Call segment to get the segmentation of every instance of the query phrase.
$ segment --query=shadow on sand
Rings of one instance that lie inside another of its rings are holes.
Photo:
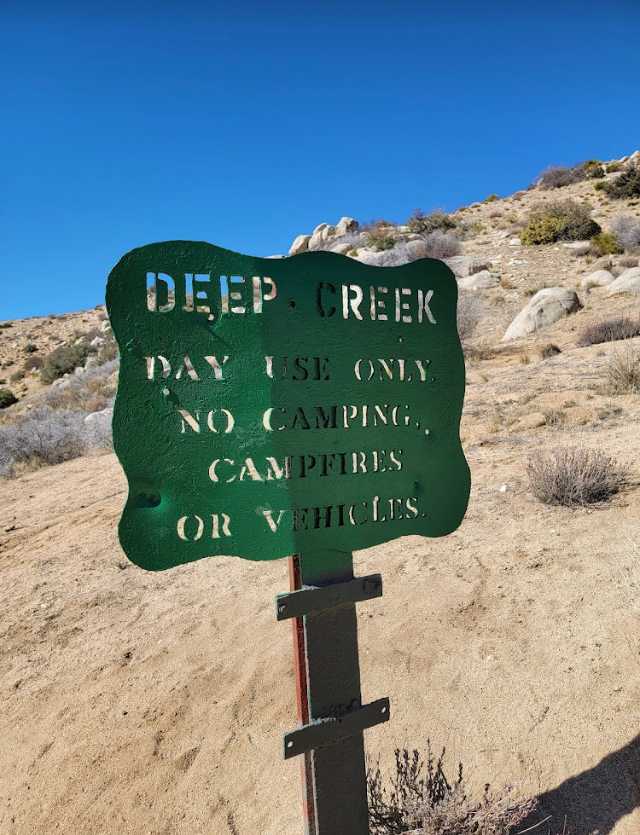
[[[567,826],[574,835],[609,835],[619,821],[640,805],[640,734],[622,748],[606,756],[592,768],[568,779],[556,787],[539,796],[540,806],[534,818],[522,825],[521,830],[550,814],[551,820],[531,831],[531,835],[541,835],[562,833],[565,816],[567,820]]]

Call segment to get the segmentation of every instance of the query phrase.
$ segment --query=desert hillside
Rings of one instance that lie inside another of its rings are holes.
[[[447,259],[460,284],[460,325],[468,368],[462,436],[474,483],[468,515],[458,532],[440,541],[409,537],[356,554],[357,573],[382,572],[385,597],[358,606],[364,699],[391,697],[392,720],[366,733],[368,753],[387,767],[396,747],[446,746],[451,766],[461,760],[473,789],[481,794],[485,782],[539,797],[540,834],[559,835],[566,823],[576,835],[640,833],[640,606],[637,600],[640,577],[640,192],[619,195],[614,184],[635,171],[640,154],[559,173],[509,197],[493,197],[451,213],[415,214],[406,224],[341,222],[296,238],[292,250],[329,249],[381,266],[430,255]],[[125,496],[125,478],[109,446],[108,425],[118,362],[104,307],[85,312],[0,323],[0,391],[11,392],[0,411],[0,510],[1,605],[0,832],[15,835],[59,832],[167,835],[292,835],[302,828],[299,762],[281,760],[281,734],[296,725],[290,626],[274,620],[274,595],[288,588],[286,561],[260,564],[222,557],[153,575],[128,564],[117,543],[116,527]],[[578,448],[593,457],[568,460],[551,451]]]

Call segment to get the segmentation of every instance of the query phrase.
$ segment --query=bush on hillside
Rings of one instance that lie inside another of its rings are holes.
[[[596,323],[585,328],[580,335],[578,342],[579,346],[584,347],[592,345],[634,338],[640,336],[640,320],[636,320],[626,317],[616,317]]]
[[[535,497],[546,504],[572,507],[604,502],[620,491],[627,481],[627,470],[604,452],[582,447],[559,447],[549,451],[537,451],[529,457],[527,468],[530,488]]]
[[[604,189],[609,196],[614,199],[628,199],[640,197],[640,165],[628,165],[616,178],[605,184]]]
[[[38,351],[38,346],[33,343],[29,342],[25,345],[24,351],[28,354],[32,354]]]
[[[10,389],[6,388],[0,388],[0,409],[5,409],[13,405],[18,402],[18,398],[15,395]]]
[[[610,224],[610,228],[622,247],[626,250],[631,250],[640,246],[640,220],[632,215],[620,214],[613,218]]]
[[[377,221],[366,227],[364,235],[365,246],[376,251],[385,251],[393,248],[397,242],[397,238],[393,233],[393,227],[384,221]]]
[[[553,243],[559,241],[568,241],[591,239],[601,231],[600,226],[591,218],[589,205],[580,204],[572,199],[558,201],[552,201],[535,207],[529,214],[527,223],[520,236],[522,241],[525,245],[533,245]]]
[[[111,406],[114,400],[117,384],[118,360],[113,360],[98,367],[86,371],[78,376],[74,375],[49,388],[46,392],[45,397],[46,404],[53,409],[93,412],[100,411]]]
[[[605,255],[610,255],[621,254],[624,250],[617,237],[613,232],[603,231],[594,236],[591,240],[590,253],[597,257],[601,257]]]
[[[459,254],[461,250],[461,244],[458,238],[449,232],[436,230],[423,236],[426,247],[426,253],[428,257],[442,259],[453,257]]]
[[[603,164],[598,160],[588,160],[580,165],[579,168],[583,171],[585,179],[602,179],[605,175],[605,170]]]
[[[412,233],[426,235],[436,231],[446,231],[454,229],[457,225],[455,220],[449,215],[443,211],[437,210],[427,214],[424,213],[418,208],[407,221],[407,225]]]
[[[52,351],[44,358],[41,373],[42,383],[49,384],[62,377],[66,374],[72,373],[76,367],[83,367],[90,351],[89,345],[81,341],[80,343],[68,344],[62,345]]]
[[[559,188],[573,184],[582,180],[585,178],[585,172],[579,167],[550,166],[540,175],[539,182],[540,188],[547,190]]]
[[[624,166],[621,162],[617,161],[613,161],[606,165],[606,173],[615,173],[623,170]]]
[[[110,433],[108,425],[104,422],[95,422],[89,423],[85,422],[86,413],[74,411],[54,410],[46,405],[31,411],[24,417],[14,423],[0,426],[0,475],[12,476],[20,466],[32,468],[57,464],[80,456],[92,448],[107,448],[110,443]]]
[[[39,355],[33,354],[28,356],[23,365],[23,370],[27,372],[41,369],[43,364],[43,359]]]
[[[395,770],[387,784],[383,779],[379,762],[367,768],[367,780],[370,835],[397,835],[402,832],[417,835],[506,835],[533,813],[537,806],[536,799],[516,798],[509,787],[498,793],[491,792],[488,784],[480,798],[469,797],[463,774],[462,764],[458,765],[456,777],[449,777],[445,770],[445,750],[436,760],[427,741],[426,761],[418,751],[395,750]]]

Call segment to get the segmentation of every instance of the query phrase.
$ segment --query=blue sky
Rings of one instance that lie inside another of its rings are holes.
[[[347,214],[364,221],[380,217],[403,221],[415,207],[452,209],[495,192],[505,194],[527,185],[547,164],[620,156],[639,147],[640,5],[636,0],[612,0],[607,4],[583,2],[390,2],[254,3],[147,2],[95,4],[4,0],[0,9],[1,132],[0,319],[88,308],[102,301],[107,273],[123,253],[136,246],[165,239],[201,239],[253,255],[285,253],[294,235]]]

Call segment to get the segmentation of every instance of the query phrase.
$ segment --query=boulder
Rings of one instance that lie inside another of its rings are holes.
[[[490,268],[491,262],[486,259],[463,255],[461,256],[455,256],[447,259],[443,259],[445,262],[458,278],[465,278],[473,274]]]
[[[321,223],[315,228],[308,243],[308,249],[311,250],[321,248],[325,241],[330,237],[335,236],[336,228],[325,223]]]
[[[621,275],[608,285],[608,295],[623,293],[640,293],[640,267],[634,267],[625,270]]]
[[[601,287],[609,285],[614,281],[614,277],[610,271],[603,269],[592,272],[582,279],[580,286],[584,289],[590,289],[594,287]]]
[[[293,242],[289,250],[289,255],[293,256],[307,250],[311,237],[310,235],[301,234],[296,237]]]
[[[113,407],[107,407],[105,409],[87,414],[84,419],[84,422],[89,425],[99,423],[111,421],[113,416]]]
[[[341,218],[335,228],[335,233],[338,237],[344,235],[350,232],[357,232],[359,228],[359,222],[353,218],[345,216]]]
[[[529,302],[511,323],[503,337],[503,341],[508,341],[529,335],[543,328],[580,309],[582,306],[575,291],[559,287],[541,289],[535,294]]]
[[[500,285],[500,276],[487,270],[483,270],[458,281],[459,287],[463,289],[472,290],[489,289]]]
[[[573,254],[578,255],[586,255],[590,251],[591,247],[591,242],[587,240],[585,241],[575,241],[561,244],[565,249],[570,250]]]

